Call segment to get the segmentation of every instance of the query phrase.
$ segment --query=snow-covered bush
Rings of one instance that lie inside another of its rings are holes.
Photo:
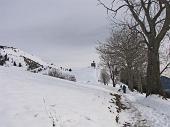
[[[66,79],[67,80],[76,82],[76,77],[74,75],[66,74],[68,73],[63,73],[63,79]]]
[[[48,73],[49,76],[55,77],[59,78],[62,77],[62,73],[58,70],[54,68],[53,68],[49,70]]]
[[[51,70],[50,68],[47,74],[47,75],[58,78],[63,79],[65,79],[71,81],[76,81],[76,79],[74,75],[69,75],[71,74],[64,73],[61,71],[55,68],[51,68]]]

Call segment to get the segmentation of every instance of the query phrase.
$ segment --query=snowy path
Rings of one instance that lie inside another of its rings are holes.
[[[98,85],[99,70],[98,69],[88,68],[84,68],[83,71],[85,73],[82,73],[82,69],[77,70],[75,71],[75,75],[77,74],[79,81],[83,81],[85,83],[89,85],[94,85],[93,87],[99,88],[112,93],[116,93],[122,96],[122,103],[126,105],[129,109],[122,111],[119,115],[120,120],[119,121],[119,125],[115,125],[117,126],[121,126],[125,123],[132,123],[130,124],[136,127],[149,127],[147,126],[154,127],[170,127],[170,100],[163,100],[157,96],[153,96],[146,98],[145,99],[145,95],[142,95],[136,92],[133,93],[129,91],[128,90],[127,94],[123,94],[120,92],[118,92],[119,86],[116,88],[114,88],[106,86]],[[112,104],[109,108],[114,115],[114,116],[119,114],[116,113],[115,115],[115,104]]]
[[[128,94],[123,95],[131,105],[131,107],[134,107],[139,113],[138,117],[139,116],[140,116],[139,120],[141,119],[142,122],[144,122],[145,126],[143,125],[142,127],[148,126],[153,127],[170,127],[170,100],[163,100],[157,96],[153,96],[153,95],[147,98],[146,99],[145,95],[142,95],[136,92],[133,93],[129,92],[128,93]]]

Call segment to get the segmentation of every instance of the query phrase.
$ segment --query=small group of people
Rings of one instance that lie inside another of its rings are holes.
[[[126,93],[126,85],[121,85],[119,91],[123,90],[123,93]]]

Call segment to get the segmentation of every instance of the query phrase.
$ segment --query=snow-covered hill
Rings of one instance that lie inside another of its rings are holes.
[[[77,77],[77,82],[72,82],[44,75],[46,73],[50,70],[52,75],[58,75],[61,71],[61,75],[66,74],[60,70],[54,65],[49,64],[34,56],[15,48],[0,46],[0,64],[4,64],[0,68],[0,127],[127,127],[170,127],[170,100],[164,100],[156,95],[145,98],[145,95],[137,92],[130,92],[128,89],[126,94],[122,93],[120,87],[121,83],[117,84],[115,88],[109,86],[105,86],[98,82],[100,70],[89,67],[85,68],[73,68],[73,71],[68,73],[68,77],[73,74]],[[36,71],[38,74],[31,73]],[[13,65],[15,61],[16,66]],[[53,73],[56,71],[57,69],[57,73]]]
[[[0,50],[1,60],[5,59],[4,60],[3,64],[2,62],[1,64],[5,66],[14,66],[14,61],[16,64],[16,66],[19,66],[19,62],[23,68],[30,69],[34,69],[37,67],[41,67],[41,66],[45,67],[50,66],[45,62],[43,61],[39,58],[29,54],[19,49],[11,47],[4,46],[0,46]],[[31,62],[32,60],[32,64],[35,63],[33,64],[38,64],[34,66],[36,67],[34,68],[35,67],[31,67]],[[5,56],[5,54],[7,58],[6,59],[4,58]],[[29,61],[30,59],[30,62],[27,61]]]
[[[119,90],[120,86],[118,84],[116,88],[106,86],[99,84],[88,83],[83,81],[96,81],[93,79],[98,79],[94,75],[96,70],[94,70],[87,68],[77,70],[78,76],[79,74],[78,82],[72,82],[47,76],[40,74],[35,74],[17,67],[11,67],[9,68],[0,66],[0,127],[121,127],[125,126],[138,127],[170,127],[170,100],[163,100],[157,96],[151,96],[145,99],[145,95],[135,92],[130,92],[128,89],[126,94],[124,94]],[[85,78],[81,78],[85,73],[89,75]],[[91,72],[92,76],[89,76]]]
[[[55,76],[56,77],[68,80],[74,80],[75,82],[75,76],[68,72],[64,71],[60,69],[56,65],[45,62],[39,58],[33,55],[27,53],[19,49],[11,47],[4,46],[0,46],[0,65],[2,66],[9,67],[14,66],[22,68],[23,70],[27,70],[31,72],[44,74],[49,75],[49,73],[58,73]],[[53,74],[49,76],[53,76],[55,75]]]
[[[107,107],[109,105],[109,101],[111,97],[107,91],[96,89],[92,87],[86,87],[86,85],[82,85],[77,83],[59,79],[43,75],[31,73],[27,71],[23,71],[22,69],[14,67],[10,68],[0,67],[0,127],[113,127],[114,123],[112,116]],[[53,120],[55,125],[53,126]]]

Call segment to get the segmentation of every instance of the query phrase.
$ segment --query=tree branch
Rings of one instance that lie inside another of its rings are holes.
[[[170,61],[163,69],[160,73],[160,75],[167,69],[168,69],[170,65]]]

